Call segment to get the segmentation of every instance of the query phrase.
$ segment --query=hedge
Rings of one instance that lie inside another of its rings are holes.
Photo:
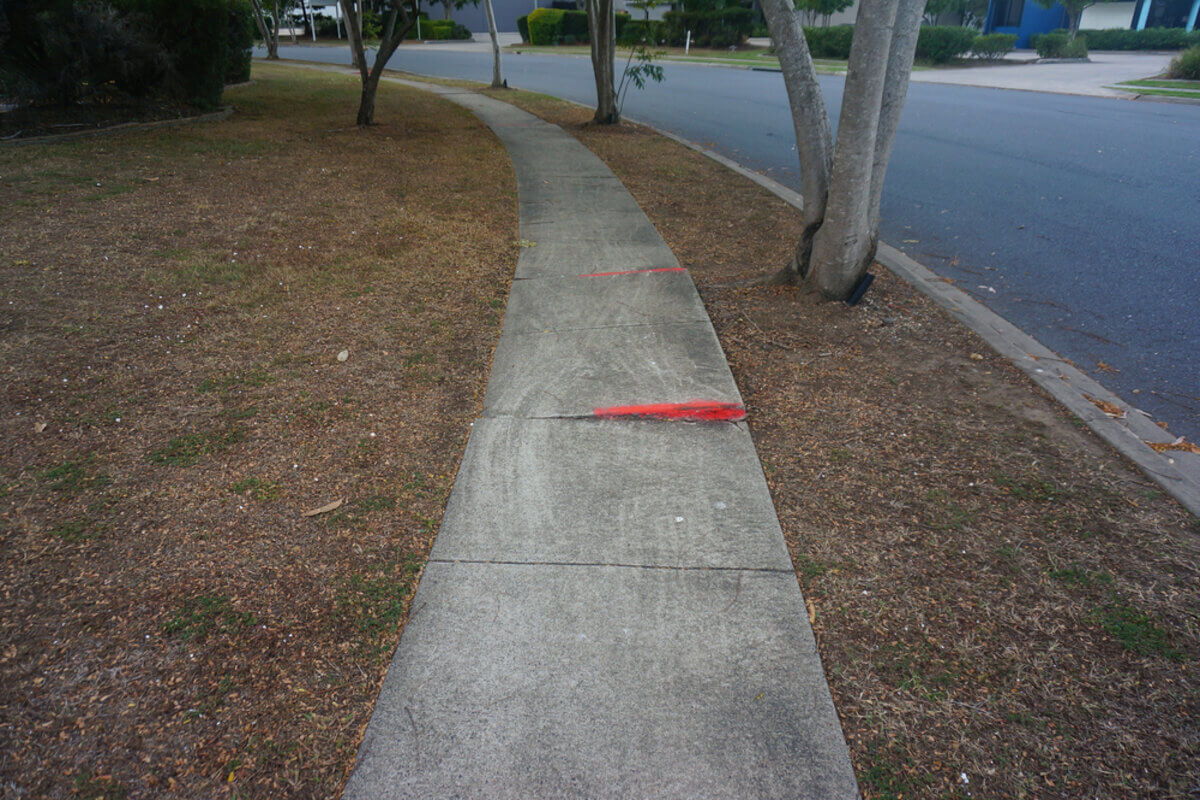
[[[971,52],[973,57],[985,60],[996,60],[1000,59],[1013,50],[1018,36],[1013,34],[994,33],[990,34],[977,36],[971,46]]]
[[[838,59],[843,60],[848,59],[853,35],[853,25],[839,25],[827,27],[805,27],[804,32],[811,53],[814,58]]]
[[[472,35],[468,28],[452,20],[435,20],[421,19],[421,39],[426,40],[470,39]],[[412,31],[415,35],[416,30],[415,25]]]
[[[525,15],[518,17],[516,21],[521,38],[523,43],[530,43],[528,21],[528,15]]]
[[[1073,41],[1067,33],[1052,32],[1045,34],[1031,36],[1030,42],[1041,58],[1086,58],[1088,54],[1088,43],[1086,37],[1078,34]]]
[[[564,11],[560,9],[546,8],[539,8],[534,10],[528,15],[527,20],[531,45],[556,45],[561,35],[561,25]]]
[[[644,40],[650,44],[658,44],[668,41],[667,25],[661,21],[650,20],[647,24],[646,20],[630,20],[624,27],[622,34],[617,38],[620,43],[626,45],[635,45],[640,43]]]
[[[241,83],[250,80],[251,70],[252,51],[257,30],[249,0],[230,0],[228,16],[228,46],[225,75],[225,84]]]
[[[663,16],[667,41],[673,46],[683,46],[690,29],[692,44],[702,47],[726,47],[740,45],[749,35],[755,23],[755,14],[751,9],[737,6],[705,11],[669,11]]]
[[[1182,28],[1149,28],[1141,30],[1119,29],[1091,30],[1080,30],[1078,34],[1086,36],[1090,50],[1181,50],[1194,46],[1200,45],[1200,30],[1189,33]]]
[[[948,26],[922,26],[919,30],[916,51],[916,59],[937,64],[944,64],[969,52],[978,34],[974,30],[962,27]]]

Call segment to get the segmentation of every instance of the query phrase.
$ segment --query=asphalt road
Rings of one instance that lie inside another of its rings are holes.
[[[882,238],[943,275],[1181,435],[1200,442],[1200,107],[919,83],[911,85],[884,190]],[[780,74],[670,63],[664,83],[629,93],[625,116],[676,132],[798,190],[798,163]],[[596,96],[587,58],[507,54],[503,66],[510,85],[592,104]],[[401,47],[388,67],[424,74],[487,81],[491,70],[488,54]],[[343,49],[281,47],[282,57],[347,63]],[[835,125],[844,79],[828,75],[821,82]]]

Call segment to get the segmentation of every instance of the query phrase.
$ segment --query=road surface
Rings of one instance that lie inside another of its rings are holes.
[[[1200,136],[1200,107],[914,82],[910,89],[885,186],[881,237],[943,275],[1181,435],[1200,441]],[[799,190],[798,164],[782,79],[778,73],[667,63],[665,83],[629,93],[624,113],[704,145]],[[510,85],[589,103],[596,97],[588,58],[506,54],[503,67]],[[424,74],[490,81],[490,55],[419,46],[399,48],[388,67]],[[347,63],[345,49],[283,46],[282,57]],[[827,75],[820,82],[835,123],[844,79]]]

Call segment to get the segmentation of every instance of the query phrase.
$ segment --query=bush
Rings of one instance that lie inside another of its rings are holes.
[[[815,58],[839,59],[844,60],[849,58],[850,49],[853,36],[853,25],[840,25],[822,28],[812,27],[803,28],[811,54]]]
[[[631,20],[624,28],[622,33],[618,40],[623,45],[635,45],[641,43],[644,39],[648,44],[655,45],[667,41],[668,36],[665,22],[652,20],[648,23],[644,20]]]
[[[257,30],[249,0],[230,0],[228,16],[228,45],[225,78],[225,84],[241,83],[250,80],[251,70],[252,50]]]
[[[170,55],[172,62],[165,88],[171,96],[203,108],[214,108],[219,105],[225,83],[228,50],[229,0],[117,0],[114,5],[128,12],[139,14],[150,20],[158,42]]]
[[[995,33],[986,35],[980,35],[976,37],[971,47],[972,55],[977,58],[988,60],[999,60],[1014,49],[1015,43],[1018,38],[1016,34],[1009,34]]]
[[[1183,52],[1172,61],[1167,72],[1167,77],[1179,79],[1200,80],[1200,44]]]
[[[937,64],[944,64],[970,51],[977,34],[973,29],[953,26],[922,26],[919,31],[915,58]]]
[[[1181,50],[1194,46],[1200,45],[1200,31],[1188,32],[1181,28],[1148,28],[1143,30],[1117,29],[1095,30],[1080,30],[1080,35],[1086,35],[1090,50]]]
[[[539,8],[532,11],[528,16],[528,25],[531,44],[536,46],[541,45],[553,45],[557,43],[561,35],[561,28],[564,11],[560,9],[544,8]]]
[[[530,43],[529,29],[528,24],[528,15],[524,15],[519,17],[518,17],[516,21],[521,38],[523,43]]]
[[[588,18],[586,11],[570,10],[564,10],[560,27],[560,32],[565,42],[568,38],[572,42],[590,42]]]
[[[671,45],[682,46],[686,43],[686,32],[691,29],[693,45],[703,47],[726,47],[740,45],[753,29],[755,15],[752,9],[736,6],[704,11],[669,11],[664,16],[666,38]]]
[[[473,35],[466,27],[452,20],[434,20],[422,19],[420,34],[422,39],[427,41],[434,40],[469,39]],[[413,34],[417,30],[414,25]]]
[[[1078,36],[1072,41],[1067,33],[1054,32],[1031,38],[1031,42],[1041,58],[1086,58],[1088,53],[1086,37]]]
[[[168,74],[171,58],[155,36],[147,17],[117,10],[107,3],[89,0],[77,2],[59,0],[45,3],[5,3],[3,9],[13,30],[21,34],[5,39],[0,54],[0,71],[5,95],[26,102],[56,101],[65,105],[88,99],[115,99],[122,95],[140,100],[160,90]]]
[[[625,28],[631,21],[631,17],[628,12],[620,11],[615,12],[615,35],[618,41],[620,41]]]

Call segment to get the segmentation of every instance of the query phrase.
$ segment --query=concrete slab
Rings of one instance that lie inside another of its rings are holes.
[[[663,242],[661,236],[640,209],[633,213],[613,212],[575,215],[574,220],[564,216],[542,222],[529,222],[522,220],[519,226],[521,239],[542,243],[573,243],[578,247],[586,247],[592,243],[623,243],[653,246]]]
[[[701,400],[741,404],[741,399],[711,324],[707,321],[674,324],[528,334],[502,334],[495,353],[484,406],[484,416],[516,416],[532,418],[591,416],[596,408],[645,403],[678,403]]]
[[[590,242],[587,248],[578,247],[577,243],[560,241],[542,243],[523,248],[519,256],[515,275],[516,279],[529,279],[572,276],[591,272],[678,267],[679,263],[665,242],[652,245],[623,242]]]
[[[343,798],[529,798],[533,797],[798,798],[849,800],[858,796],[852,770],[792,573],[443,563],[428,564],[404,636],[388,675]]]
[[[558,278],[514,282],[509,297],[503,330],[510,334],[547,332],[662,323],[703,322],[709,319],[689,274],[679,271]]]
[[[773,506],[751,439],[744,426],[726,423],[687,424],[642,420],[530,420],[500,418],[480,420],[475,425],[432,554],[433,560],[448,560],[763,569],[792,570]]]
[[[558,223],[563,224],[567,228],[589,225],[595,227],[602,223],[620,227],[649,225],[646,216],[634,199],[622,189],[609,188],[604,181],[590,177],[573,185],[556,190],[544,185],[542,192],[530,192],[518,186],[520,225],[524,227]],[[529,194],[538,194],[537,200],[525,198]]]

